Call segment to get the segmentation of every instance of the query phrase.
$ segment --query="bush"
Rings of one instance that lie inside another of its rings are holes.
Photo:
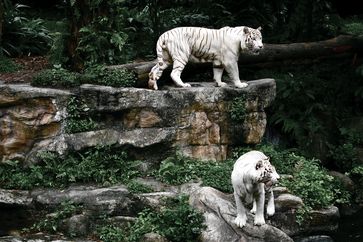
[[[67,110],[68,114],[65,125],[65,129],[66,133],[73,133],[84,132],[93,130],[97,129],[98,126],[96,122],[90,117],[89,113],[89,109],[87,105],[83,101],[78,98],[74,97],[71,97],[67,104]]]
[[[8,73],[15,72],[19,69],[19,65],[13,62],[11,59],[3,57],[0,52],[0,73]]]
[[[30,19],[23,16],[22,9],[28,6],[17,4],[14,6],[6,5],[6,10],[4,16],[4,23],[2,41],[3,39],[2,48],[3,51],[10,56],[33,55],[41,55],[46,53],[50,48],[52,40],[49,34],[49,31],[45,28],[44,21],[40,19]]]
[[[17,161],[9,161],[0,165],[0,186],[4,188],[15,189],[31,189],[35,187],[65,187],[74,183],[88,183],[93,182],[106,185],[128,182],[140,174],[138,170],[139,162],[128,159],[126,153],[119,149],[120,148],[104,147],[99,147],[69,154],[63,158],[56,154],[48,152],[42,153],[39,156],[41,162],[38,164],[34,164],[27,167],[22,167]]]
[[[159,169],[156,173],[156,175],[160,180],[169,184],[178,185],[195,180],[201,180],[205,186],[210,186],[225,192],[232,192],[232,188],[230,176],[233,168],[233,161],[229,160],[224,162],[205,162],[185,157],[177,153],[175,156],[165,159],[161,164]]]
[[[189,242],[196,241],[201,232],[205,228],[203,215],[189,205],[187,196],[181,196],[176,199],[169,199],[165,208],[162,208],[160,212],[154,212],[149,210],[145,210],[140,213],[134,225],[130,228],[131,234],[128,241],[133,242],[138,242],[143,234],[151,232],[155,232],[166,237],[169,240],[175,242]]]
[[[246,97],[244,96],[234,98],[230,105],[229,112],[231,120],[238,122],[243,122],[245,118],[246,112]]]
[[[61,68],[57,68],[44,70],[37,74],[32,80],[32,85],[34,86],[57,87],[70,88],[79,86],[86,83],[91,84],[110,86],[117,87],[130,87],[135,86],[136,80],[136,75],[132,72],[125,69],[109,69],[103,66],[98,66],[87,69],[84,74],[80,74],[76,72],[71,72],[65,69]]]
[[[68,201],[64,202],[61,203],[61,204],[51,215],[44,219],[34,224],[30,229],[30,230],[40,232],[44,232],[53,233],[60,232],[60,228],[62,223],[64,219],[69,218],[74,215],[80,213],[82,209],[82,205],[77,205],[72,202]]]
[[[155,191],[150,186],[143,184],[135,180],[131,180],[133,181],[128,182],[127,187],[128,191],[135,194],[140,193],[149,193]]]
[[[106,242],[122,242],[127,241],[125,234],[125,232],[123,229],[113,225],[105,225],[107,226],[100,227],[97,231],[98,236],[101,241]]]
[[[96,66],[86,70],[85,73],[83,82],[85,83],[86,82],[94,84],[109,86],[118,87],[131,87],[135,86],[136,82],[136,76],[134,72],[126,70],[127,69],[109,69],[103,66]]]
[[[68,70],[60,68],[55,68],[57,69],[47,69],[40,72],[36,75],[33,78],[31,84],[34,86],[57,87],[75,87],[80,85],[80,76],[78,73],[70,72]]]

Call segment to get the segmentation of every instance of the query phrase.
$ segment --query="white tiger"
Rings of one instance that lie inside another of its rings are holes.
[[[213,62],[213,76],[216,85],[221,87],[226,86],[226,83],[221,81],[224,68],[236,87],[243,88],[248,84],[240,81],[237,61],[241,52],[246,51],[256,54],[263,48],[261,31],[261,27],[255,29],[243,26],[239,27],[226,27],[219,29],[211,29],[195,27],[180,27],[172,29],[162,34],[159,38],[156,45],[157,59],[157,64],[151,70],[149,74],[149,80],[148,85],[150,89],[158,90],[157,81],[161,76],[163,72],[169,65],[173,63],[173,68],[171,73],[171,77],[175,84],[180,87],[190,87],[190,84],[184,83],[180,77],[183,70],[188,61],[197,62]]]
[[[243,203],[249,204],[253,202],[253,207],[251,212],[255,213],[254,224],[257,225],[261,225],[265,224],[264,214],[265,192],[267,192],[268,199],[266,212],[268,216],[272,216],[275,212],[274,197],[272,189],[272,185],[276,184],[280,178],[274,167],[271,164],[268,157],[260,151],[250,151],[243,155],[235,162],[231,177],[237,209],[237,216],[234,222],[239,228],[245,226],[247,219],[245,207]]]

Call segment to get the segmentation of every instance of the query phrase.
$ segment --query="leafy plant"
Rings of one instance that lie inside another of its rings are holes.
[[[232,171],[233,165],[233,161],[229,160],[224,162],[204,162],[186,157],[179,154],[174,155],[176,156],[169,157],[162,162],[159,169],[156,173],[156,175],[160,180],[169,184],[179,185],[188,182],[195,180],[201,180],[205,186],[211,186],[222,191],[227,192],[231,192],[232,186],[231,187],[230,175]]]
[[[361,35],[363,32],[363,24],[361,19],[360,19],[356,16],[349,18],[345,20],[344,21],[342,28],[342,32],[353,35]]]
[[[104,242],[122,242],[127,241],[127,239],[125,235],[125,231],[123,229],[113,225],[107,225],[100,227],[97,232],[99,239]]]
[[[141,183],[136,180],[132,180],[127,183],[127,187],[128,191],[135,194],[140,193],[148,193],[153,192],[153,191],[152,187],[149,186]]]
[[[117,32],[109,28],[110,18],[104,16],[98,18],[90,24],[80,29],[80,39],[79,44],[76,50],[77,50],[84,59],[87,66],[89,66],[101,63],[108,64],[112,64],[119,63],[122,56],[121,52],[126,42],[127,38],[127,34],[122,32]],[[105,48],[108,51],[104,51]]]
[[[33,77],[31,84],[34,86],[61,87],[75,87],[80,85],[80,75],[77,73],[68,71],[68,70],[61,68],[56,68],[52,69],[47,69],[40,72]]]
[[[3,42],[2,45],[2,49],[7,55],[11,56],[30,55],[38,55],[45,54],[49,49],[51,45],[52,40],[49,34],[49,31],[45,28],[43,20],[39,19],[30,19],[24,16],[21,10],[28,7],[20,4],[16,4],[15,6],[9,5],[6,6],[6,10],[4,16],[3,34],[2,38]]]
[[[0,55],[0,73],[8,73],[15,72],[20,68],[18,64],[14,63],[11,59],[1,56],[1,53]]]
[[[38,222],[33,225],[30,229],[32,231],[47,232],[52,233],[61,232],[60,229],[61,224],[63,220],[72,216],[78,213],[82,210],[82,206],[81,205],[77,205],[70,201],[65,201],[67,202],[62,202],[60,206],[58,207],[54,213],[48,215],[45,219]]]
[[[117,64],[124,61],[122,53],[125,43],[127,39],[127,35],[124,30],[125,12],[127,12],[123,6],[124,1],[91,0],[87,2],[75,1],[66,1],[66,7],[69,15],[70,31],[66,41],[67,49],[68,64],[72,70],[81,71],[86,67],[97,64]]]
[[[149,210],[145,210],[140,213],[135,223],[130,230],[132,232],[129,238],[129,242],[137,242],[143,234],[150,232],[156,232],[164,236],[169,240],[174,242],[191,242],[196,240],[204,228],[205,228],[203,215],[194,209],[189,205],[187,196],[181,196],[176,199],[170,199],[168,202],[166,207],[161,209],[161,211],[157,213]]]
[[[84,132],[92,130],[95,130],[98,126],[89,115],[89,109],[87,105],[81,100],[80,99],[75,97],[71,97],[68,102],[67,105],[67,109],[68,115],[66,120],[66,124],[65,131],[68,133],[73,133]]]
[[[118,183],[126,183],[139,175],[138,167],[139,162],[128,159],[126,153],[122,150],[106,146],[107,147],[99,147],[69,154],[63,158],[56,154],[49,152],[41,153],[39,158],[42,161],[38,164],[34,164],[27,167],[22,167],[17,161],[11,161],[1,164],[0,175],[1,181],[0,185],[5,188],[24,189],[31,189],[35,187],[65,187],[73,183],[85,183],[94,182],[99,184],[108,185]]]
[[[241,96],[241,97],[234,98],[231,104],[230,105],[229,111],[230,117],[233,121],[240,122],[244,121],[246,113],[246,98],[245,96]]]
[[[124,69],[111,69],[107,68],[104,66],[94,66],[89,68],[84,72],[86,73],[83,78],[83,82],[86,83],[86,82],[94,84],[110,86],[117,87],[131,87],[135,86],[136,82],[136,76],[134,72]]]
[[[134,72],[124,69],[110,69],[99,65],[87,69],[84,74],[69,71],[60,67],[51,69],[47,69],[42,71],[33,77],[32,82],[33,87],[34,86],[59,87],[70,88],[79,86],[84,83],[117,87],[131,87],[135,86],[136,82],[136,76]]]

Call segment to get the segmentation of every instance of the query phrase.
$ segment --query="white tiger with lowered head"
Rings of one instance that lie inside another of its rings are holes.
[[[254,224],[257,225],[261,225],[265,224],[264,214],[265,192],[267,193],[268,199],[266,212],[268,216],[272,216],[275,212],[274,197],[272,189],[272,186],[277,183],[280,177],[266,155],[259,151],[250,151],[238,158],[234,165],[231,177],[234,194],[237,210],[237,216],[234,223],[239,227],[245,226],[247,220],[246,209],[243,203],[249,204],[253,202],[253,207],[251,212],[255,213]]]
[[[156,45],[157,59],[157,64],[151,70],[149,74],[149,80],[148,84],[149,88],[156,90],[158,89],[157,81],[161,76],[163,72],[169,65],[173,64],[171,77],[175,84],[180,87],[190,87],[190,84],[184,83],[180,77],[183,70],[188,61],[197,62],[213,62],[213,77],[217,86],[226,86],[227,84],[222,81],[222,74],[225,69],[236,87],[243,88],[248,84],[240,81],[237,61],[241,52],[247,51],[256,55],[263,48],[261,28],[255,29],[243,26],[238,27],[224,27],[220,29],[211,29],[196,27],[180,27],[172,29],[162,34],[159,38]]]

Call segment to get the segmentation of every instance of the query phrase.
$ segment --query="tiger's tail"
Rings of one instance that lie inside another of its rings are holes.
[[[164,52],[166,48],[165,41],[161,36],[157,42],[156,47],[157,60],[157,64],[152,68],[149,74],[149,78],[148,85],[150,89],[151,89],[158,90],[157,81],[161,76],[164,69],[165,70],[166,69],[168,65],[164,60]]]

